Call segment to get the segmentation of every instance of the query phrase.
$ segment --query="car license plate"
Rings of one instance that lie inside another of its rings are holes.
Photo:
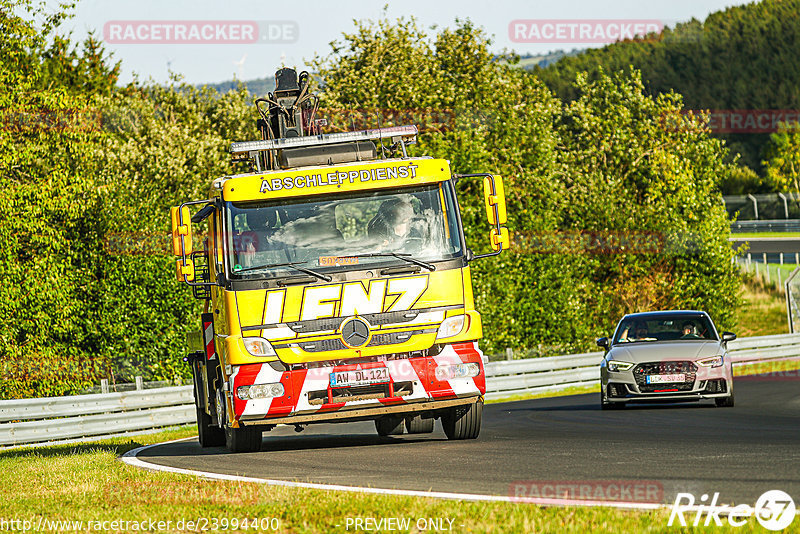
[[[685,374],[664,374],[662,375],[646,375],[646,384],[672,383],[685,382]]]
[[[330,374],[330,387],[337,388],[359,386],[386,383],[390,381],[388,367],[376,367],[378,368],[363,369],[347,371],[334,372]]]

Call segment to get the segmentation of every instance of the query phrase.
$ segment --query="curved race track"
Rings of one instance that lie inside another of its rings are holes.
[[[353,486],[507,496],[516,492],[514,481],[562,481],[648,481],[663,489],[662,503],[673,503],[677,491],[695,494],[720,492],[720,503],[753,503],[766,490],[780,489],[798,498],[800,487],[800,378],[796,375],[780,380],[764,377],[737,377],[735,408],[717,408],[711,403],[630,406],[621,411],[600,411],[596,394],[551,398],[485,405],[481,437],[470,441],[447,441],[438,422],[433,434],[378,438],[371,422],[312,425],[299,435],[290,427],[281,427],[264,434],[261,453],[233,454],[222,448],[202,449],[195,440],[158,445],[139,452],[140,461],[166,466],[250,477]]]

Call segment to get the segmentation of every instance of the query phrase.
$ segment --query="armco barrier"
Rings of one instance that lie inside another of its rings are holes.
[[[120,393],[81,395],[74,396],[0,401],[0,446],[41,442],[113,434],[195,422],[192,386],[179,386]],[[597,384],[599,377],[599,365],[603,352],[595,352],[584,354],[486,363],[487,387],[486,399],[500,399],[512,396]],[[757,363],[800,358],[800,333],[739,339],[729,343],[729,351],[735,367]]]

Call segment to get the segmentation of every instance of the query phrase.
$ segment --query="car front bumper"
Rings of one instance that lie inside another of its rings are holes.
[[[604,369],[602,375],[601,385],[606,402],[619,402],[624,403],[633,401],[637,402],[650,401],[654,402],[663,401],[673,402],[690,401],[728,397],[732,392],[732,373],[728,364],[716,368],[698,367],[691,379],[681,383],[666,383],[659,386],[651,387],[652,391],[643,390],[641,379],[637,382],[633,371],[615,372]]]

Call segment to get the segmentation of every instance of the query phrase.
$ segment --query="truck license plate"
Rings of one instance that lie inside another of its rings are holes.
[[[347,371],[334,372],[330,374],[330,386],[333,388],[360,386],[384,383],[388,383],[390,379],[387,367],[376,367],[378,368],[363,369]]]
[[[647,375],[646,380],[646,384],[671,383],[685,382],[685,374],[665,374],[661,375]]]

